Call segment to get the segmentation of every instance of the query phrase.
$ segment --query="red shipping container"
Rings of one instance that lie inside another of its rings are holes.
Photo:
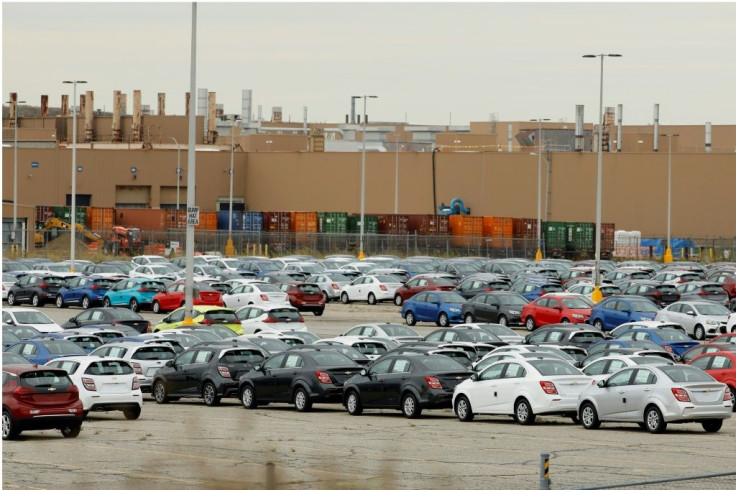
[[[270,231],[283,232],[290,231],[291,227],[291,212],[262,212],[263,220],[263,231]]]
[[[537,237],[537,220],[529,218],[513,218],[513,238],[536,239]]]
[[[378,233],[383,234],[408,234],[408,215],[397,215],[391,214],[389,215],[378,215]]]
[[[165,221],[165,215],[164,210],[160,209],[136,208],[115,208],[115,225],[133,228],[138,228],[144,231],[164,231],[167,227]]]
[[[185,210],[167,209],[165,212],[165,222],[167,228],[187,228],[187,216]]]
[[[613,254],[614,249],[615,233],[615,223],[601,223],[601,228],[602,232],[601,239],[601,255],[611,258]]]
[[[441,235],[445,236],[449,234],[450,230],[449,223],[449,215],[407,215],[407,232],[411,234],[428,235]]]
[[[36,222],[44,223],[50,218],[54,217],[54,206],[36,206]]]
[[[317,233],[317,212],[291,212],[290,223],[290,230],[299,233]]]
[[[91,230],[96,231],[106,232],[111,230],[114,224],[115,210],[112,208],[98,208],[90,207],[87,211],[87,218],[86,227]]]

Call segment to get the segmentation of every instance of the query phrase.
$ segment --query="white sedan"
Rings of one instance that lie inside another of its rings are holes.
[[[297,309],[287,304],[255,304],[240,308],[235,313],[236,317],[240,320],[241,326],[245,335],[269,332],[306,331],[307,327],[302,316]]]
[[[726,326],[728,317],[731,313],[727,308],[722,305],[707,301],[698,302],[694,301],[680,301],[671,304],[663,309],[658,311],[655,318],[656,321],[666,321],[679,323],[684,327],[688,334],[698,340],[703,340],[707,337],[712,337],[726,332]]]
[[[384,275],[379,275],[375,276],[362,276],[357,278],[350,284],[344,286],[340,297],[343,304],[347,304],[353,301],[366,301],[372,305],[382,301],[393,301],[395,292],[402,284],[399,279],[394,276]]]
[[[44,313],[31,308],[23,308],[17,307],[15,308],[4,308],[2,312],[2,321],[7,324],[21,326],[30,326],[42,333],[53,333],[63,331],[62,327],[56,323]]]
[[[51,361],[46,366],[63,369],[67,372],[79,391],[79,397],[83,404],[83,409],[85,414],[91,411],[122,411],[126,419],[134,420],[139,418],[143,404],[141,391],[138,379],[131,364],[125,360],[112,358],[103,358],[95,356],[70,356]]]
[[[289,299],[288,295],[275,286],[267,283],[257,282],[250,282],[252,283],[241,284],[235,287],[227,293],[223,294],[222,298],[226,306],[230,308],[237,309],[247,305],[272,303],[284,305],[290,305]]]
[[[453,397],[453,410],[460,421],[472,421],[476,414],[512,415],[518,423],[525,425],[532,424],[538,414],[557,414],[576,418],[578,396],[591,382],[589,378],[565,361],[547,358],[538,359],[516,359],[502,360],[489,366],[483,372],[473,374],[470,378],[457,385]]]

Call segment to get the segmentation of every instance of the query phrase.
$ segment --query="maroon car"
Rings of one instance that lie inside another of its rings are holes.
[[[315,316],[321,316],[325,310],[326,299],[318,285],[309,283],[301,282],[289,282],[287,283],[282,283],[278,285],[279,289],[287,294],[291,305],[301,311],[313,312]]]
[[[64,437],[77,437],[81,429],[83,418],[83,405],[79,398],[79,392],[77,388],[64,370],[39,367],[32,365],[5,365],[3,369],[3,393],[2,440],[14,440],[22,431],[59,429]]]
[[[397,306],[401,306],[408,299],[421,292],[428,291],[451,291],[456,287],[457,281],[449,278],[440,276],[436,277],[420,275],[417,275],[398,288],[395,293],[394,302]]]

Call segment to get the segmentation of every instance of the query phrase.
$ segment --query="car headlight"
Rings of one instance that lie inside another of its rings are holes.
[[[580,319],[584,319],[585,317],[584,315],[578,314],[573,314],[571,315],[573,318]]]
[[[521,313],[521,311],[519,310],[509,310],[509,314],[516,315],[520,315]]]
[[[458,313],[462,310],[459,308],[450,308],[448,309],[450,312],[457,313]]]
[[[721,323],[715,320],[706,320],[706,324],[711,325],[718,325]]]

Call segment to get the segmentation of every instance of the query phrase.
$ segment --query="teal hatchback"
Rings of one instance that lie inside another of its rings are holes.
[[[120,306],[128,306],[132,311],[137,312],[142,308],[151,308],[153,297],[157,294],[164,291],[166,286],[163,281],[148,278],[138,277],[123,279],[110,288],[103,298],[103,307]]]

